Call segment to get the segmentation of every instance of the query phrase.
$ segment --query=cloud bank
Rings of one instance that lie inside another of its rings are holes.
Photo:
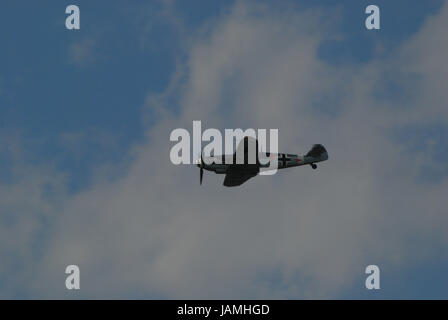
[[[448,6],[426,21],[421,30],[389,56],[375,59],[366,64],[334,66],[318,57],[319,46],[331,37],[333,24],[324,10],[301,11],[294,7],[275,9],[263,5],[240,2],[218,19],[207,25],[187,44],[185,61],[180,65],[165,93],[148,95],[144,118],[156,122],[148,126],[145,142],[134,146],[124,161],[100,171],[90,186],[75,194],[65,191],[64,172],[16,161],[11,179],[0,185],[0,258],[0,297],[62,298],[66,297],[109,298],[337,298],[351,287],[368,264],[378,264],[383,271],[436,257],[433,248],[447,248],[445,196],[448,185],[447,176],[434,183],[420,183],[422,164],[441,165],[423,152],[410,154],[403,139],[394,138],[394,131],[418,125],[447,124],[446,58],[448,47],[443,32],[448,26]],[[305,168],[285,170],[272,177],[257,177],[238,188],[222,188],[222,176],[206,174],[200,187],[198,170],[192,166],[173,166],[169,160],[169,132],[178,127],[191,128],[192,120],[202,120],[207,127],[226,128],[279,128],[279,150],[292,153],[305,153],[313,143],[324,143],[331,158],[316,170]],[[81,268],[81,290],[75,293],[66,291],[64,269],[71,263]]]

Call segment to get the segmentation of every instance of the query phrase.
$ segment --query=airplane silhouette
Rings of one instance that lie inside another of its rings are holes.
[[[245,137],[240,143],[236,152],[232,155],[224,155],[208,157],[202,157],[197,161],[197,165],[200,169],[200,184],[202,184],[204,170],[213,171],[217,174],[226,174],[223,185],[229,187],[239,186],[251,178],[254,177],[260,173],[260,168],[268,168],[270,163],[262,164],[259,162],[258,141],[253,138]],[[328,153],[322,144],[315,144],[309,152],[305,155],[301,156],[293,154],[287,154],[281,153],[275,154],[267,152],[266,155],[272,161],[278,161],[278,169],[282,169],[306,165],[310,165],[315,170],[317,167],[316,163],[324,161],[328,159]],[[255,148],[252,150],[257,150],[255,160],[249,162],[249,144],[255,141]],[[242,153],[245,158],[238,159]],[[244,147],[244,152],[240,148]]]

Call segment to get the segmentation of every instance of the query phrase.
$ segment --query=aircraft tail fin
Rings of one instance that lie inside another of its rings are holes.
[[[328,159],[328,155],[326,150],[324,146],[321,144],[314,144],[312,148],[306,155],[307,157],[320,158],[324,158]]]

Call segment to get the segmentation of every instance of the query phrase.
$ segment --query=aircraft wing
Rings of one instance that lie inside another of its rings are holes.
[[[243,170],[234,169],[233,167],[229,167],[226,174],[223,185],[229,187],[238,186],[242,184],[251,178],[257,175],[258,173],[257,171]]]

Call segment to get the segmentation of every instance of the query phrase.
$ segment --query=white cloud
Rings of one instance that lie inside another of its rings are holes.
[[[388,129],[435,117],[446,122],[446,113],[439,108],[447,93],[443,87],[430,86],[439,77],[431,66],[424,67],[422,53],[440,50],[438,43],[427,40],[447,17],[446,9],[426,23],[422,30],[400,50],[412,45],[417,53],[409,56],[405,64],[400,58],[401,53],[387,61],[375,61],[365,66],[342,69],[330,66],[317,58],[317,49],[326,31],[320,25],[323,12],[270,11],[268,7],[240,2],[191,44],[188,60],[178,86],[170,87],[168,93],[147,101],[156,102],[158,110],[175,95],[179,96],[180,116],[161,112],[158,124],[149,129],[147,142],[133,148],[125,166],[113,179],[99,179],[89,188],[64,200],[59,212],[48,208],[52,203],[42,202],[39,195],[30,198],[32,206],[18,207],[27,192],[22,181],[6,187],[14,212],[23,212],[24,216],[41,216],[34,211],[51,212],[51,227],[30,222],[14,231],[18,236],[35,229],[47,232],[42,255],[28,272],[34,277],[24,290],[36,297],[72,297],[63,287],[65,265],[76,264],[81,268],[81,296],[102,298],[107,297],[233,298],[336,297],[373,261],[380,265],[402,265],[411,260],[428,259],[433,243],[446,246],[444,196],[448,182],[445,178],[440,184],[420,186],[415,179],[419,164],[409,159],[401,145],[390,139]],[[315,171],[308,168],[290,169],[272,177],[256,177],[239,188],[222,188],[222,176],[206,173],[203,186],[199,186],[197,167],[174,167],[169,161],[169,131],[180,126],[190,128],[192,120],[201,119],[207,127],[280,128],[280,150],[303,153],[314,143],[324,143],[331,157]],[[411,71],[425,75],[417,100],[408,108],[391,108],[389,101],[378,101],[373,94],[377,82],[390,69],[408,70],[408,66],[422,66]],[[330,116],[312,109],[327,93],[342,91],[338,115]],[[422,103],[427,102],[433,89],[440,100],[425,105],[425,112],[421,111]],[[17,245],[9,244],[5,255],[13,255]],[[16,250],[30,250],[27,238]],[[443,55],[434,54],[432,59],[444,64]],[[17,254],[20,261],[29,262],[31,257]],[[54,181],[52,175],[39,178]]]

